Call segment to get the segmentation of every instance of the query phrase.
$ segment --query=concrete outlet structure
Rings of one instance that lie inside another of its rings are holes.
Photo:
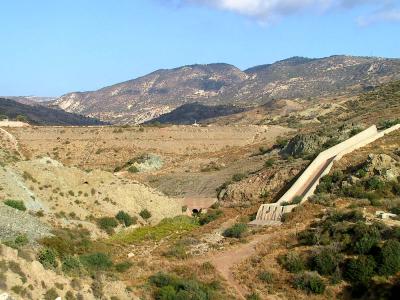
[[[266,225],[279,223],[283,214],[290,212],[299,204],[290,205],[295,197],[301,197],[301,204],[308,200],[314,193],[316,188],[318,185],[321,178],[329,173],[335,161],[340,160],[343,156],[367,145],[373,142],[387,134],[399,129],[400,129],[400,123],[388,129],[382,131],[378,131],[376,126],[374,125],[341,143],[330,148],[320,153],[310,165],[306,169],[289,190],[275,203],[261,205],[258,211],[256,219],[250,223],[256,225]]]

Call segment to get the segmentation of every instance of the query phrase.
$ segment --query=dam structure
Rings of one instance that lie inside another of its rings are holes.
[[[249,223],[253,225],[279,225],[283,214],[291,212],[295,207],[304,203],[313,195],[318,185],[321,178],[329,173],[335,161],[339,160],[345,155],[350,153],[371,143],[396,130],[400,129],[400,123],[385,130],[378,131],[376,124],[352,137],[320,153],[306,169],[297,180],[283,196],[276,203],[265,204],[261,205],[259,209],[255,220]],[[296,197],[303,199],[297,204],[291,204]]]

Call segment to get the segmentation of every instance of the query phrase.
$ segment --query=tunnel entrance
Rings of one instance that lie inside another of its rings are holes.
[[[197,215],[201,213],[202,209],[200,209],[194,208],[196,209],[192,209],[192,213],[193,215]]]

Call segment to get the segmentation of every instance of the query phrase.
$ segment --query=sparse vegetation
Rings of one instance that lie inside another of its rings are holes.
[[[99,252],[96,253],[81,255],[80,259],[81,263],[88,269],[90,270],[95,271],[107,270],[111,268],[113,264],[109,256],[106,254]]]
[[[179,217],[165,219],[155,226],[147,226],[119,233],[112,238],[112,240],[123,243],[127,243],[129,244],[152,240],[154,241],[158,241],[168,236],[176,236],[184,233],[190,231],[199,226],[195,219],[185,216],[177,216]]]
[[[140,211],[139,215],[145,220],[146,220],[150,219],[152,215],[151,214],[149,210],[145,209],[144,209]]]
[[[304,273],[297,274],[294,280],[294,286],[299,289],[301,289],[307,292],[317,294],[322,294],[325,290],[325,285],[322,279],[317,273],[309,272],[302,272]]]
[[[124,261],[124,262],[119,263],[115,265],[115,268],[117,272],[121,273],[125,272],[130,269],[133,265],[132,263],[128,261]]]
[[[204,225],[209,223],[217,219],[223,215],[223,211],[218,209],[213,209],[204,214],[200,214],[199,217],[199,223],[200,225]]]
[[[232,177],[232,181],[234,182],[238,182],[246,178],[246,175],[241,173],[236,173],[238,174],[234,174]]]
[[[268,283],[272,283],[274,278],[273,274],[267,271],[263,271],[258,274],[258,278],[263,282]]]
[[[103,217],[97,220],[98,227],[110,234],[114,232],[114,227],[115,229],[118,225],[118,221],[115,218],[111,217]]]
[[[43,296],[43,299],[46,300],[53,300],[58,298],[59,296],[59,294],[57,292],[55,288],[53,288],[49,289]]]
[[[195,278],[187,279],[181,278],[175,275],[166,273],[157,273],[149,278],[149,281],[152,286],[155,287],[155,298],[161,300],[174,299],[187,299],[210,300],[220,300],[222,296],[219,292],[219,287],[214,283],[206,284],[199,281]]]
[[[279,263],[288,271],[292,273],[297,273],[304,270],[305,268],[305,262],[304,260],[298,253],[294,252],[290,252],[286,254],[279,257]]]
[[[10,247],[17,249],[26,245],[29,243],[29,240],[26,234],[20,234],[12,240],[5,241],[4,244]]]
[[[226,237],[235,238],[239,238],[243,237],[247,230],[248,229],[247,224],[243,223],[238,223],[227,229],[223,232],[223,236]]]
[[[6,205],[21,211],[26,211],[26,207],[23,201],[13,200],[9,199],[11,200],[5,200],[4,203]]]
[[[123,211],[119,211],[116,216],[116,218],[120,223],[125,225],[127,227],[132,226],[130,225],[136,224],[137,220],[137,218],[136,217],[132,217],[127,213]]]
[[[48,248],[44,248],[46,249],[41,250],[38,256],[38,260],[45,268],[50,269],[56,269],[58,265],[57,254],[57,253],[54,249]]]

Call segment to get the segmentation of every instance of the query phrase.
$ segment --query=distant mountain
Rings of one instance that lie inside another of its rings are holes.
[[[167,70],[160,70],[139,78],[108,87],[92,92],[76,92],[65,95],[57,99],[53,104],[67,111],[86,115],[115,123],[141,123],[155,118],[185,104],[198,102],[204,105],[239,105],[245,107],[267,103],[274,100],[321,97],[339,94],[357,93],[369,87],[400,78],[400,59],[390,59],[370,57],[332,56],[326,58],[314,59],[298,57],[294,57],[271,64],[259,66],[242,71],[234,66],[226,64],[194,65]]]
[[[31,96],[0,96],[0,98],[13,100],[20,103],[28,105],[35,105],[42,104],[46,102],[54,101],[57,98],[55,97],[49,97]]]
[[[6,116],[11,119],[15,119],[19,115],[25,116],[28,120],[29,123],[39,125],[74,125],[78,126],[91,125],[100,125],[105,123],[96,119],[90,118],[83,116],[63,111],[64,110],[50,108],[39,105],[35,105],[35,106],[23,104],[9,99],[0,98],[0,115]]]
[[[226,105],[208,106],[197,102],[195,103],[191,103],[185,104],[179,107],[168,113],[162,115],[158,117],[147,122],[148,123],[174,124],[181,125],[185,125],[194,124],[195,122],[199,123],[209,119],[224,116],[230,115],[242,112],[245,110],[244,108],[232,106],[233,105]]]

